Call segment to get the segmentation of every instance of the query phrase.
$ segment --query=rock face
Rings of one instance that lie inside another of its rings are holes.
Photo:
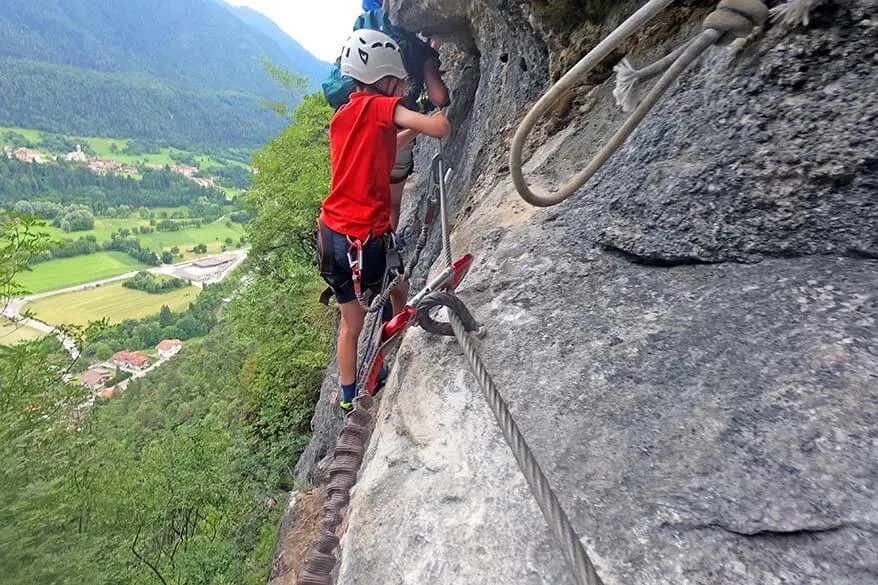
[[[546,28],[518,4],[497,0],[401,0],[399,20],[457,43],[442,54],[453,63],[455,134],[445,151],[454,164],[454,250],[474,252],[478,261],[459,292],[489,333],[479,344],[481,354],[606,584],[745,584],[822,583],[867,585],[878,582],[878,191],[878,25],[875,0],[840,0],[817,7],[808,29],[770,29],[742,48],[715,47],[681,79],[625,146],[583,191],[555,209],[534,209],[521,202],[510,185],[505,159],[514,122],[546,86],[548,63]],[[404,341],[380,400],[376,428],[349,508],[347,529],[339,550],[338,583],[509,583],[562,584],[574,582],[455,341],[412,330]],[[583,165],[622,117],[611,104],[611,80],[578,90],[571,102],[573,120],[552,125],[534,138],[529,173],[535,183],[555,184]],[[643,37],[635,62],[648,62],[699,24],[678,20],[668,37]],[[424,171],[409,188],[410,220],[416,222],[427,180]],[[421,141],[417,167],[423,172],[436,146]],[[327,451],[315,440],[310,463]]]

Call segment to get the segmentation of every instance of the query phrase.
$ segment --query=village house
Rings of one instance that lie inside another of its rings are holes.
[[[90,389],[95,390],[99,388],[110,379],[112,378],[113,373],[105,369],[100,368],[98,369],[91,369],[87,370],[80,375],[80,381],[81,385]]]
[[[87,162],[88,158],[85,153],[83,153],[79,144],[77,144],[75,150],[75,151],[66,154],[64,159],[69,162]]]
[[[100,159],[96,158],[91,158],[88,162],[88,166],[89,170],[98,175],[103,175],[120,170],[122,165],[118,162],[113,160]]]
[[[160,342],[156,348],[161,358],[167,359],[179,352],[183,345],[182,341],[175,339],[168,339]]]
[[[215,188],[215,177],[190,177],[191,180],[200,186],[204,188]]]
[[[176,164],[171,167],[171,172],[179,173],[191,179],[200,170],[196,167],[187,166],[187,165]]]
[[[98,400],[108,400],[114,396],[116,389],[115,385],[114,387],[107,388],[100,391],[97,396]]]
[[[113,355],[112,359],[114,364],[119,367],[142,370],[148,366],[148,357],[145,351],[136,351],[132,352],[120,351]]]
[[[14,156],[18,161],[39,164],[43,163],[43,154],[38,151],[22,147],[14,150]]]

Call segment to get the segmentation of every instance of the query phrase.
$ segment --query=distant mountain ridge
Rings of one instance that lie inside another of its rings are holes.
[[[208,0],[51,0],[29,3],[0,0],[0,125],[31,127],[55,132],[157,139],[185,146],[201,145],[247,147],[259,145],[282,128],[286,122],[260,104],[266,100],[286,97],[265,72],[260,59],[267,58],[289,70],[307,76],[315,88],[328,68],[260,14]]]
[[[245,6],[234,6],[223,3],[231,12],[243,22],[261,32],[277,43],[292,61],[301,64],[298,73],[316,81],[315,86],[320,84],[332,64],[317,59],[300,44],[283,31],[275,22],[261,13]]]

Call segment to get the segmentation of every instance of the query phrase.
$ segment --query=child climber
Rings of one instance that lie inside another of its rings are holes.
[[[331,288],[341,310],[341,325],[337,347],[341,390],[340,407],[349,412],[356,393],[357,347],[366,314],[355,295],[350,258],[362,248],[361,289],[376,291],[380,287],[386,267],[385,242],[391,236],[390,215],[391,206],[390,179],[396,157],[398,128],[442,139],[450,133],[449,121],[441,112],[428,116],[409,110],[401,104],[401,96],[407,94],[406,71],[398,44],[386,34],[371,29],[359,29],[351,35],[342,49],[341,62],[342,73],[356,80],[357,89],[333,117],[330,124],[331,186],[329,194],[323,203],[319,219],[318,248],[321,275]],[[407,299],[408,285],[402,282],[390,294],[394,314],[401,311]]]

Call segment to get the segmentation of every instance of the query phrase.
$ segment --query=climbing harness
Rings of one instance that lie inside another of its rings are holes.
[[[451,294],[467,273],[474,259],[469,253],[452,263],[445,196],[446,162],[440,144],[440,152],[435,155],[431,167],[431,188],[424,220],[413,254],[404,273],[411,274],[426,244],[430,228],[435,219],[437,202],[441,218],[443,251],[447,262],[446,268],[413,297],[402,311],[387,322],[383,324],[379,312],[387,301],[390,289],[398,277],[385,272],[383,291],[369,307],[373,315],[372,325],[367,334],[368,343],[358,370],[358,390],[353,409],[346,415],[345,424],[337,440],[329,473],[330,478],[320,533],[304,560],[297,581],[298,585],[331,585],[335,558],[332,553],[339,541],[335,532],[342,519],[343,509],[348,505],[350,488],[354,485],[371,429],[372,417],[370,411],[377,386],[377,377],[389,349],[415,321],[429,329],[434,322],[429,316],[429,309],[444,305],[461,312],[460,326],[463,331],[477,331],[480,327],[462,302]],[[358,246],[351,242],[349,260],[353,269],[362,270],[362,245]]]
[[[664,74],[619,129],[583,169],[554,193],[537,192],[527,185],[522,168],[522,153],[527,138],[538,121],[563,95],[630,36],[639,30],[671,4],[675,0],[651,0],[603,40],[546,92],[527,114],[517,130],[510,149],[510,170],[515,188],[524,200],[536,206],[547,207],[564,201],[583,186],[621,146],[655,105],[668,88],[704,51],[727,35],[743,38],[749,36],[755,28],[763,26],[769,15],[769,10],[761,0],[722,0],[715,11],[709,14],[704,21],[702,32],[682,47],[658,63],[648,73],[654,75],[666,67]],[[630,73],[623,65],[622,85],[613,93],[626,106],[632,106],[630,97],[625,96],[627,82],[629,91],[633,85]]]
[[[354,408],[346,417],[344,426],[337,440],[329,473],[330,478],[320,533],[304,560],[297,581],[297,585],[331,585],[335,559],[333,552],[339,542],[336,532],[350,498],[350,489],[355,483],[372,427],[371,409],[379,371],[390,344],[399,340],[406,329],[415,321],[427,331],[444,336],[454,336],[462,348],[507,441],[554,535],[560,544],[578,585],[603,585],[582,544],[512,416],[472,343],[470,333],[480,337],[484,332],[463,302],[453,293],[471,266],[473,257],[467,253],[455,262],[452,255],[448,225],[445,184],[446,176],[446,162],[440,148],[431,165],[431,189],[424,222],[407,273],[412,271],[425,245],[429,229],[435,218],[437,202],[442,229],[442,252],[446,267],[409,301],[405,309],[383,325],[377,315],[374,320],[375,330],[369,334],[370,343],[362,361],[358,379],[364,382],[364,390],[354,399]],[[429,312],[435,307],[447,307],[450,322],[437,322]]]
[[[440,142],[440,152],[433,157],[431,165],[429,197],[424,219],[414,251],[404,271],[398,272],[391,278],[387,277],[392,271],[386,272],[383,292],[370,307],[375,314],[383,307],[389,297],[389,290],[403,279],[403,275],[412,273],[419,260],[438,210],[441,225],[443,254],[446,262],[446,268],[426,284],[422,290],[413,296],[404,309],[383,325],[380,318],[373,317],[366,334],[367,341],[358,370],[358,394],[374,394],[378,386],[378,377],[386,355],[392,346],[415,321],[428,331],[434,331],[434,321],[429,316],[429,309],[438,306],[432,299],[424,305],[434,291],[453,293],[472,265],[473,258],[469,253],[454,261],[451,249],[447,213],[446,193],[445,188],[447,164]],[[441,324],[436,324],[435,329],[445,331]]]
[[[331,585],[335,559],[333,552],[340,542],[335,533],[339,526],[366,449],[373,421],[371,412],[375,381],[389,344],[399,340],[403,332],[415,321],[427,331],[456,338],[552,532],[560,545],[577,585],[603,585],[580,539],[554,493],[473,344],[472,335],[480,336],[483,331],[463,302],[453,293],[473,261],[469,253],[453,263],[448,227],[445,191],[446,163],[440,147],[431,167],[432,184],[425,217],[415,250],[405,273],[410,275],[423,249],[438,205],[442,229],[442,253],[447,267],[411,299],[403,311],[384,324],[376,316],[370,342],[362,363],[366,391],[359,393],[336,443],[320,534],[306,556],[297,580],[298,585]],[[525,200],[537,206],[550,206],[564,200],[584,184],[619,147],[676,78],[706,49],[727,33],[742,37],[764,23],[768,15],[766,6],[758,0],[723,0],[705,22],[705,31],[648,70],[653,76],[666,69],[665,73],[647,97],[587,167],[555,195],[536,194],[525,184],[521,168],[522,146],[536,122],[573,83],[596,65],[623,41],[670,4],[674,0],[652,0],[603,41],[555,85],[529,112],[515,136],[510,155],[510,167],[516,188]],[[440,306],[447,307],[449,323],[437,322],[430,314],[430,310]],[[819,0],[792,0],[788,3],[810,6]],[[773,11],[782,18],[791,18],[787,12]]]

